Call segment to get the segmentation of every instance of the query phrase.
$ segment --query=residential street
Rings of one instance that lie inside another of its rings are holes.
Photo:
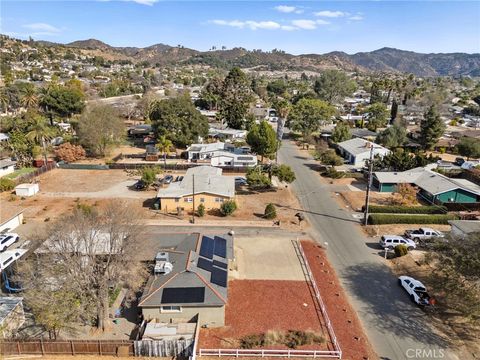
[[[416,357],[430,359],[437,357],[447,346],[445,341],[431,330],[426,323],[426,315],[411,303],[407,295],[397,284],[397,280],[379,255],[375,244],[369,242],[368,238],[362,233],[357,220],[337,203],[328,184],[322,182],[318,174],[310,166],[316,162],[299,152],[295,144],[285,139],[279,152],[279,161],[291,166],[295,172],[297,179],[292,185],[303,207],[315,233],[313,235],[319,243],[328,242],[328,255],[364,326],[371,342],[380,358],[393,360],[415,358],[415,349],[431,350],[430,356]],[[445,358],[456,359],[454,355],[449,353]]]

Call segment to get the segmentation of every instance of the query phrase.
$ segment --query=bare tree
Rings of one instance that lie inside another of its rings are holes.
[[[142,286],[147,274],[142,255],[145,248],[145,240],[140,235],[140,216],[125,202],[114,200],[100,210],[85,206],[75,209],[73,213],[62,218],[51,226],[43,243],[36,251],[37,255],[24,273],[30,284],[31,289],[45,288],[46,283],[53,294],[41,294],[51,301],[52,307],[62,306],[54,301],[55,293],[66,291],[74,303],[79,303],[77,320],[95,321],[99,329],[104,330],[108,327],[109,301],[109,289],[120,285],[136,292]],[[36,304],[37,300],[26,292],[26,303]],[[72,321],[75,316],[71,315],[65,322]]]

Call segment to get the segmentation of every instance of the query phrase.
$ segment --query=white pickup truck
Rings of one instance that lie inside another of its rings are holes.
[[[425,286],[419,281],[411,277],[407,276],[400,276],[398,279],[399,285],[403,287],[407,292],[410,296],[410,299],[414,302],[419,305],[424,306],[432,305],[432,300],[426,290]]]
[[[434,238],[443,238],[444,236],[445,235],[441,232],[430,228],[419,228],[421,229],[413,230],[406,230],[404,236],[415,241],[428,240]]]

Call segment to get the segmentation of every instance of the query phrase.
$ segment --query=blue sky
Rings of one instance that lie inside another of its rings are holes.
[[[46,1],[0,0],[1,33],[16,37],[25,38],[30,35],[34,38],[64,43],[80,39],[95,38],[115,46],[136,46],[141,47],[159,43],[184,46],[207,51],[211,46],[244,47],[248,49],[281,49],[294,54],[307,53],[323,53],[336,50],[350,53],[374,50],[385,46],[420,52],[480,52],[480,1],[254,1],[190,1],[134,0]]]

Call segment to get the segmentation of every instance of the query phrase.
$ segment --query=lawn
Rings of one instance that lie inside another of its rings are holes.
[[[32,167],[26,167],[14,171],[14,172],[5,176],[5,178],[12,179],[12,180],[20,176],[22,176],[28,174],[37,170],[36,168]]]

